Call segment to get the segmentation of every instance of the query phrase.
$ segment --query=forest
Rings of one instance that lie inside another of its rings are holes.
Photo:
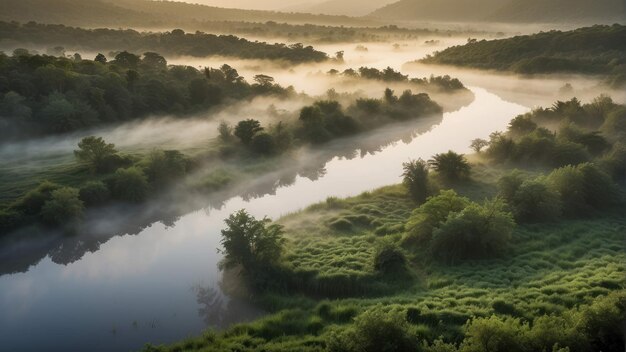
[[[616,24],[609,26],[599,25],[568,31],[560,31],[556,30],[529,35],[495,40],[473,40],[464,45],[451,47],[422,59],[422,63],[451,65],[483,69],[488,69],[526,74],[571,73],[603,75],[607,77],[611,85],[617,88],[623,86],[626,75],[626,57],[624,53],[626,44],[626,26]]]
[[[250,98],[261,95],[271,95],[286,97],[297,94],[291,89],[282,87],[265,78],[251,84],[245,81],[235,69],[225,64],[219,68],[206,68],[202,71],[190,66],[168,66],[166,59],[158,53],[148,52],[138,55],[123,50],[110,58],[100,53],[94,59],[83,59],[78,53],[70,58],[28,53],[26,49],[16,49],[12,56],[0,55],[0,139],[4,141],[29,137],[70,132],[106,124],[127,121],[153,115],[168,114],[182,116],[202,112],[226,102]]]
[[[325,53],[316,50],[312,47],[299,44],[286,45],[277,43],[273,44],[248,40],[231,35],[217,35],[200,32],[186,33],[179,28],[168,32],[140,32],[130,29],[125,30],[104,28],[96,29],[87,29],[31,22],[21,25],[17,23],[0,22],[0,46],[12,48],[44,48],[53,53],[60,51],[87,52],[115,52],[126,51],[139,53],[148,52],[156,52],[169,57],[189,56],[196,57],[218,56],[248,59],[278,60],[293,64],[312,62],[320,62],[330,59]]]

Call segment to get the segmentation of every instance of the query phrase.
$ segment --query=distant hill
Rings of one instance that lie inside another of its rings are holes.
[[[387,20],[408,20],[431,21],[477,21],[486,18],[488,14],[492,13],[493,9],[501,6],[503,0],[401,0],[381,8],[371,13],[369,17],[379,18]]]
[[[343,25],[365,25],[373,23],[367,20],[342,16],[317,15],[254,10],[228,9],[181,2],[167,1],[130,0],[0,0],[0,20],[7,21],[51,23],[85,27],[134,27],[168,29],[178,27],[189,30],[195,30],[194,24],[210,21],[238,21],[261,22],[272,21],[290,23],[311,23]]]
[[[618,86],[626,82],[626,26],[616,24],[611,26],[601,25],[577,29],[572,31],[554,31],[490,41],[485,40],[473,42],[464,45],[451,47],[421,60],[423,63],[451,65],[484,69],[490,69],[527,74],[564,73],[598,74],[607,76],[613,85]]]
[[[626,0],[513,0],[487,18],[505,22],[561,22],[565,21],[572,22],[584,22],[605,23],[622,22],[626,21]]]
[[[314,4],[302,4],[294,6],[286,7],[285,10],[318,14],[334,15],[357,16],[364,16],[381,7],[397,0],[327,0]]]
[[[426,20],[455,21],[485,21],[535,23],[568,22],[609,23],[626,21],[626,0],[402,0],[381,8],[371,13],[368,17],[390,20],[411,20],[422,21]]]

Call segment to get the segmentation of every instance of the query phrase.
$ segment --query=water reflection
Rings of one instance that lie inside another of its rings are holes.
[[[410,158],[424,158],[450,149],[467,153],[470,139],[487,137],[492,131],[504,129],[511,118],[528,109],[507,102],[481,89],[474,89],[476,100],[473,104],[456,112],[445,115],[443,121],[423,121],[376,131],[386,132],[385,143],[373,136],[355,139],[350,152],[341,144],[329,145],[329,151],[304,150],[283,170],[278,170],[258,180],[251,186],[230,190],[231,194],[215,194],[209,199],[199,197],[189,204],[172,209],[163,204],[136,214],[129,209],[112,210],[105,217],[89,222],[89,232],[74,238],[47,239],[36,243],[15,245],[15,251],[28,257],[27,263],[36,263],[29,268],[19,256],[3,252],[0,261],[4,268],[12,266],[26,272],[0,276],[0,339],[7,350],[34,351],[126,351],[140,348],[147,342],[159,344],[182,339],[199,333],[210,324],[218,326],[246,320],[258,313],[254,308],[227,298],[219,284],[224,279],[218,268],[220,257],[216,252],[224,217],[234,211],[245,207],[254,216],[279,217],[331,196],[349,196],[399,181],[403,162]],[[135,219],[141,224],[124,233],[124,220]],[[196,211],[206,204],[219,205]],[[415,129],[424,132],[415,138]],[[166,218],[169,227],[158,221]],[[174,221],[188,210],[192,212]],[[232,198],[233,193],[246,195]]]

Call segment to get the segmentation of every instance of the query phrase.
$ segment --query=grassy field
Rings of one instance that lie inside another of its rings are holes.
[[[472,261],[456,266],[445,265],[426,260],[420,253],[406,253],[410,259],[409,272],[398,276],[382,276],[373,269],[373,255],[376,244],[386,239],[398,240],[404,230],[404,224],[415,207],[402,185],[387,187],[347,199],[330,198],[324,202],[278,220],[286,229],[289,241],[285,262],[299,272],[307,273],[308,281],[300,287],[282,292],[267,293],[257,298],[259,303],[272,312],[269,316],[253,323],[234,326],[222,332],[213,332],[170,346],[145,348],[167,351],[203,350],[208,351],[323,351],[334,335],[349,328],[357,315],[373,307],[399,311],[406,315],[411,331],[421,340],[431,343],[440,338],[447,342],[459,344],[465,336],[467,320],[477,317],[515,317],[531,323],[544,315],[562,316],[587,306],[612,292],[623,290],[626,282],[626,250],[624,240],[626,225],[623,206],[610,212],[588,218],[564,220],[554,223],[526,225],[518,225],[506,253],[496,259]],[[458,192],[477,202],[496,194],[494,182],[505,170],[497,168],[479,167],[474,170],[473,180],[457,188]]]

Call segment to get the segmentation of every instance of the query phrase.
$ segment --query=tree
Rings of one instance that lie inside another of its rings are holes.
[[[234,135],[238,137],[244,144],[249,145],[253,138],[255,134],[263,130],[259,121],[251,119],[241,121],[237,124],[235,128]]]
[[[224,258],[220,264],[222,268],[232,268],[240,265],[246,273],[251,274],[266,267],[276,264],[281,257],[284,243],[283,230],[282,226],[275,224],[268,224],[272,221],[266,218],[261,220],[257,220],[243,209],[229,216],[225,221],[227,227],[221,231],[222,237],[221,242]]]
[[[87,206],[96,206],[101,205],[105,203],[110,199],[111,195],[109,190],[103,182],[99,181],[90,181],[81,187],[79,191],[79,197],[82,202]]]
[[[225,121],[221,121],[218,126],[218,131],[219,137],[222,142],[230,142],[233,136],[233,128]]]
[[[509,317],[505,318],[501,318],[494,316],[487,318],[475,318],[467,323],[466,328],[466,336],[461,349],[464,352],[489,352],[494,351],[521,352],[528,351],[526,339],[529,329],[528,324],[524,324],[518,319]]]
[[[436,154],[432,159],[428,161],[429,166],[433,168],[445,181],[452,182],[468,179],[470,175],[471,167],[464,155],[456,153],[452,151],[448,151],[447,153]]]
[[[108,157],[110,157],[116,154],[115,145],[107,143],[100,137],[90,136],[82,139],[78,144],[78,150],[74,150],[74,154],[79,161],[87,163],[92,172],[101,172]]]
[[[270,76],[261,74],[258,75],[255,75],[253,79],[254,79],[255,83],[256,81],[259,85],[264,86],[269,86],[273,85],[274,82],[274,78]]]
[[[167,62],[165,58],[159,54],[157,53],[151,52],[147,52],[143,54],[142,64],[147,65],[147,66],[154,69],[166,69],[167,67]]]
[[[525,115],[519,115],[510,121],[508,129],[509,133],[512,137],[520,137],[530,133],[534,131],[538,127],[536,123],[532,121],[530,117]]]
[[[48,224],[57,226],[64,225],[70,226],[75,224],[82,216],[84,208],[84,204],[79,197],[79,191],[76,189],[68,187],[64,187],[56,190],[51,193],[51,198],[47,201],[46,201],[41,210],[41,219]]]
[[[107,63],[107,59],[106,56],[101,53],[98,53],[94,60],[94,61],[98,62],[102,64],[106,64]]]
[[[480,153],[482,150],[484,148],[488,146],[489,146],[489,142],[483,139],[477,138],[479,139],[476,139],[472,140],[470,147],[477,153]]]
[[[130,53],[126,51],[125,51],[118,53],[115,57],[115,64],[119,65],[126,68],[135,69],[140,62],[141,61],[140,57],[134,54]]]
[[[110,181],[110,187],[112,195],[115,199],[131,202],[141,202],[147,197],[149,185],[147,178],[141,169],[134,167],[123,169],[118,169],[114,174]]]
[[[412,198],[416,203],[420,204],[424,202],[430,193],[429,174],[428,164],[421,159],[416,160],[412,160],[403,164],[403,182]]]

